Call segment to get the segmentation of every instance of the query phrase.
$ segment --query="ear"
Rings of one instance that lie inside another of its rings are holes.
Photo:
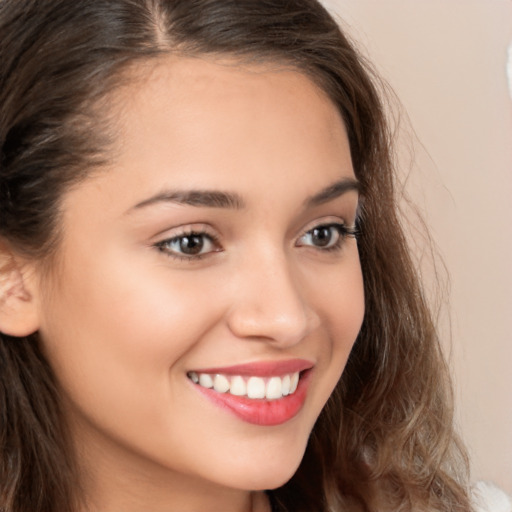
[[[15,337],[24,337],[37,331],[39,327],[39,312],[36,301],[35,284],[35,268],[24,259],[18,256],[4,244],[0,242],[0,332]]]

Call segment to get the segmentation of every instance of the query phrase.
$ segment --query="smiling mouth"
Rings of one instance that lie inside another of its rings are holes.
[[[192,372],[188,372],[187,376],[191,381],[200,386],[207,389],[211,389],[218,393],[253,399],[277,400],[295,393],[300,379],[300,372],[294,372],[280,376],[263,377],[259,376],[233,375],[218,373],[214,374]]]
[[[245,422],[261,426],[276,426],[286,423],[297,415],[305,404],[308,388],[311,380],[314,363],[305,359],[291,359],[283,361],[262,361],[225,367],[195,369],[187,372],[188,379],[197,391],[212,403],[229,412]]]

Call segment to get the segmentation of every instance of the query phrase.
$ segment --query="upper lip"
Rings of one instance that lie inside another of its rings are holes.
[[[313,367],[314,363],[304,359],[290,359],[286,360],[275,360],[251,362],[223,367],[219,367],[195,369],[193,371],[197,373],[249,376],[258,376],[262,377],[273,376],[278,376],[307,370]]]

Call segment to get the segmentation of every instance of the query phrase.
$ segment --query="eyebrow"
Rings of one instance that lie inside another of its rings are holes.
[[[141,209],[159,203],[173,203],[198,207],[223,208],[239,210],[245,208],[245,203],[242,197],[238,193],[210,190],[174,190],[164,191],[153,196],[135,205],[130,211]],[[350,178],[345,178],[330,185],[323,189],[318,193],[306,199],[304,203],[306,207],[312,207],[321,205],[339,197],[350,191],[359,191],[360,187],[359,183],[356,179]]]
[[[312,207],[322,205],[341,196],[350,191],[360,192],[360,182],[353,178],[344,178],[328,186],[316,194],[305,200],[305,206]]]
[[[198,207],[241,209],[245,207],[244,201],[237,193],[206,190],[172,190],[162,192],[135,205],[132,209],[140,209],[158,203],[167,203],[167,202]]]

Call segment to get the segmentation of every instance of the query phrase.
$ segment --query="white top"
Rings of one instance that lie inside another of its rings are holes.
[[[512,512],[512,499],[508,496],[500,489],[491,483],[480,481],[473,486],[473,493],[475,512]]]

